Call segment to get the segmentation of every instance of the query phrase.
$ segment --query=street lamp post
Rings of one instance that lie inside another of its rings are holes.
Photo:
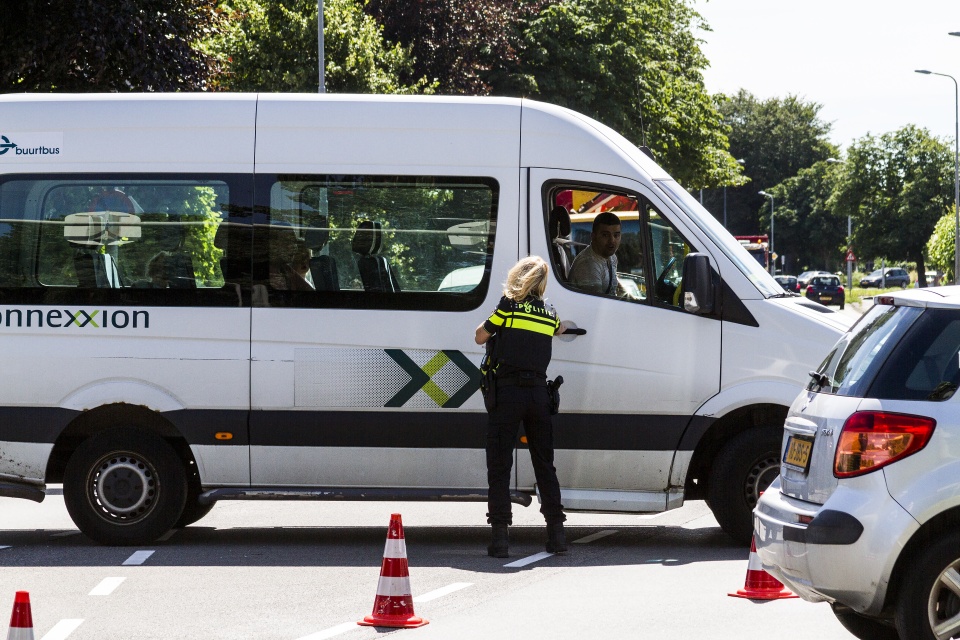
[[[323,0],[318,0],[318,27],[319,81],[319,93],[325,93],[325,78],[324,39],[324,25]]]
[[[955,242],[954,283],[960,282],[960,90],[956,79],[951,75],[924,70],[915,70],[918,74],[935,75],[949,78],[954,82],[955,88],[955,190]],[[951,32],[951,35],[960,35],[960,32]]]
[[[724,184],[723,191],[723,222],[724,228],[727,228],[727,188]],[[736,162],[741,165],[745,164],[745,159],[737,159]]]
[[[774,223],[774,196],[763,191],[757,193],[762,196],[769,197],[771,202],[770,238],[770,274],[775,276],[775,266]]]

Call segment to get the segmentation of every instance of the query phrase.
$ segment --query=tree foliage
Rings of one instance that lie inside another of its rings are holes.
[[[514,71],[519,59],[520,40],[519,33],[526,20],[550,0],[367,0],[364,10],[383,25],[385,38],[410,47],[414,62],[411,75],[405,79],[425,77],[438,83],[438,92],[445,94],[486,95],[492,92],[496,83]]]
[[[229,28],[208,43],[209,50],[223,61],[226,72],[217,80],[217,88],[236,91],[317,92],[319,87],[317,0],[229,0],[220,6],[229,18]],[[324,70],[326,91],[349,93],[408,93],[431,92],[433,88],[424,78],[406,83],[400,77],[412,77],[413,62],[407,49],[401,45],[385,43],[376,21],[364,14],[356,0],[324,0]]]
[[[834,271],[840,268],[845,255],[847,226],[845,218],[838,216],[829,203],[838,175],[838,167],[821,160],[804,169],[769,190],[775,201],[774,237],[776,253],[780,256],[778,264],[783,266],[785,272],[799,273],[813,267]],[[761,209],[759,224],[763,231],[770,232],[770,214],[769,199]]]
[[[513,75],[513,81],[494,88],[497,93],[517,93],[570,108],[600,120],[639,145],[644,143],[654,151],[659,163],[688,188],[737,183],[740,168],[727,151],[727,141],[717,102],[706,92],[701,72],[708,64],[691,29],[702,26],[702,19],[689,5],[688,0],[562,0],[543,9],[526,27],[519,76]]]
[[[727,189],[727,210],[728,228],[733,234],[747,235],[761,232],[760,219],[766,215],[765,231],[769,229],[769,201],[757,193],[762,190],[773,193],[772,188],[818,162],[838,154],[838,149],[828,141],[830,126],[819,118],[820,104],[804,101],[795,96],[761,100],[742,89],[736,95],[722,99],[719,109],[728,128],[729,152],[734,158],[743,160],[743,171],[750,181],[746,186]],[[704,205],[722,220],[723,190],[712,190],[705,194]],[[796,248],[787,244],[782,246],[797,256]]]
[[[930,135],[926,129],[910,125],[878,137],[868,135],[854,142],[848,152],[841,179],[830,202],[836,213],[853,218],[853,243],[859,259],[884,258],[888,260],[916,262],[920,282],[925,283],[924,250],[938,222],[952,202],[953,158],[946,144]]]
[[[219,23],[215,0],[116,0],[110,3],[94,0],[4,0],[0,5],[0,92],[172,91],[205,89],[216,70],[215,60],[198,48],[198,42],[217,30]]]
[[[956,281],[954,270],[955,266],[956,244],[956,223],[955,214],[952,210],[937,221],[933,233],[929,239],[926,248],[930,264],[940,271],[945,276],[944,281]]]

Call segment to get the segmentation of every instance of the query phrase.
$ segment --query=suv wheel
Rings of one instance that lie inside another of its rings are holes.
[[[945,536],[924,550],[913,564],[914,568],[911,576],[904,584],[899,595],[896,610],[896,626],[901,638],[909,638],[913,640],[938,640],[960,636],[960,532],[953,532]]]

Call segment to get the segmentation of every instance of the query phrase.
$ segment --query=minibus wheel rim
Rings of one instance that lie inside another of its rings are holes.
[[[113,452],[104,456],[92,467],[88,487],[91,501],[100,516],[112,521],[128,523],[139,520],[148,515],[156,504],[156,496],[159,490],[158,474],[151,464],[145,459],[130,452]]]
[[[747,501],[751,509],[756,506],[760,495],[769,487],[779,474],[780,466],[780,459],[776,456],[766,456],[757,460],[747,475],[745,486],[745,492]]]

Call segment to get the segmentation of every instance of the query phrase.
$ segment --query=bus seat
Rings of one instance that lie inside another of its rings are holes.
[[[310,272],[316,291],[339,291],[340,289],[337,265],[335,259],[327,255],[314,256],[310,260]]]
[[[357,264],[365,291],[399,292],[400,288],[395,275],[386,258],[380,254],[382,246],[382,224],[376,221],[364,220],[358,226],[352,241],[352,251],[358,255]]]
[[[74,254],[74,264],[79,288],[116,288],[121,286],[119,275],[114,260],[110,254],[91,252],[81,250]]]

